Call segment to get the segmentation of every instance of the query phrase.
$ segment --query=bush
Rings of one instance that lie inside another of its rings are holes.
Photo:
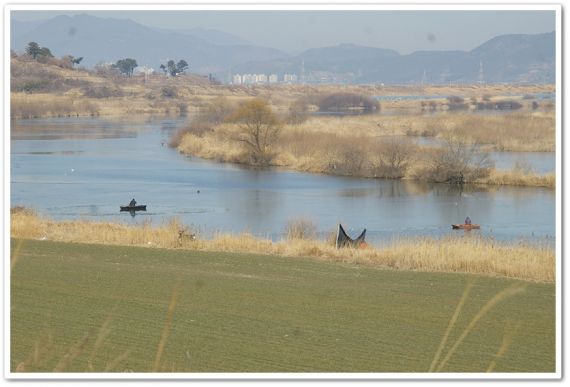
[[[207,132],[211,131],[215,126],[227,121],[235,112],[236,107],[225,98],[219,97],[214,99],[202,110],[192,120],[189,124],[176,131],[169,141],[169,146],[175,148],[179,146],[184,135],[189,133],[201,137]],[[177,105],[181,114],[185,114],[187,111],[187,105],[181,102]]]
[[[491,102],[481,103],[477,103],[476,106],[477,110],[517,110],[522,108],[522,104],[516,101],[512,100],[504,100],[502,101]]]
[[[377,100],[367,96],[349,93],[335,93],[324,97],[319,102],[318,100],[319,111],[324,112],[334,112],[357,113],[372,113],[380,110],[380,106]]]
[[[85,97],[96,98],[105,98],[118,97],[122,97],[124,94],[120,88],[116,87],[103,86],[99,86],[89,85],[83,89],[83,93]]]
[[[286,122],[291,125],[299,125],[303,123],[308,119],[309,115],[309,111],[307,102],[303,99],[299,99],[292,103],[289,108],[288,114],[286,118]]]
[[[392,137],[381,141],[378,145],[377,152],[377,160],[373,166],[373,173],[374,177],[395,179],[396,178],[401,178],[405,176],[413,157],[415,146],[409,139],[400,137]]]
[[[178,92],[176,88],[172,86],[166,86],[162,88],[161,93],[162,96],[168,98],[174,98],[178,97]]]
[[[459,96],[449,96],[448,98],[447,96],[448,104],[448,109],[453,111],[456,110],[466,110],[469,106],[464,102],[464,98]]]
[[[489,176],[494,164],[487,154],[480,152],[477,144],[468,144],[462,139],[454,137],[449,137],[444,147],[440,149],[435,150],[429,158],[427,167],[422,169],[416,177],[429,181],[440,182],[471,182]]]
[[[303,217],[290,220],[286,226],[285,232],[287,239],[292,240],[298,239],[307,240],[315,239],[317,232],[317,227],[313,220]]]

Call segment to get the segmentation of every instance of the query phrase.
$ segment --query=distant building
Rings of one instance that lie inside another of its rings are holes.
[[[149,75],[154,73],[155,71],[153,68],[145,66],[138,66],[132,71],[136,74],[138,74],[140,73]]]
[[[255,83],[261,84],[266,83],[268,82],[268,78],[266,74],[256,74],[255,77],[256,81]]]
[[[297,83],[297,81],[298,79],[296,74],[284,74],[284,79],[282,80],[286,83]]]
[[[243,80],[241,75],[240,74],[236,74],[233,76],[232,83],[238,85],[239,85],[243,83]]]
[[[269,83],[276,83],[278,82],[278,78],[277,74],[271,74],[269,77]]]

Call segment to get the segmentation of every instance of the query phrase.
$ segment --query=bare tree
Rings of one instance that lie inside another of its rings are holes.
[[[446,140],[444,147],[435,153],[431,161],[431,166],[427,175],[428,180],[432,180],[438,182],[469,182],[487,176],[494,164],[487,153],[480,151],[479,146],[477,143],[469,144],[461,138],[453,136],[449,136]]]
[[[378,158],[378,162],[374,166],[374,174],[376,177],[389,178],[400,178],[404,177],[411,161],[413,156],[414,146],[409,139],[399,136],[395,136],[380,141],[376,150]]]
[[[281,129],[281,123],[266,102],[260,99],[253,99],[243,104],[238,108],[231,121],[239,124],[240,131],[235,139],[244,144],[248,150],[253,163],[259,165],[268,165],[271,159],[271,146],[278,140]]]

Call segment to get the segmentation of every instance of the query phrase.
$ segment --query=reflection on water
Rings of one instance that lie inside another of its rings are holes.
[[[509,240],[521,238],[553,238],[555,234],[555,195],[552,189],[488,186],[456,186],[409,181],[361,179],[297,173],[278,169],[257,169],[217,163],[186,157],[163,145],[174,130],[185,122],[184,118],[136,121],[113,121],[98,119],[78,119],[23,121],[13,123],[11,147],[11,204],[35,208],[44,215],[58,219],[84,219],[130,223],[151,222],[158,225],[175,217],[208,237],[216,232],[235,232],[248,231],[257,235],[275,239],[280,238],[288,221],[301,217],[313,219],[323,238],[341,222],[352,236],[367,227],[367,237],[373,244],[403,237],[457,235],[450,224],[462,222],[468,214],[482,229],[474,234]],[[134,197],[139,203],[147,205],[147,213],[120,213],[119,206],[127,204]],[[80,138],[74,136],[78,131],[94,131]],[[118,135],[111,138],[106,135],[112,132]],[[55,140],[54,132],[63,137]]]

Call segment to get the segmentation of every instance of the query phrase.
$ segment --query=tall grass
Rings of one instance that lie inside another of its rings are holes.
[[[532,119],[526,119],[524,114],[512,114],[497,116],[477,116],[465,114],[447,114],[435,116],[387,116],[313,117],[301,124],[284,126],[278,139],[271,147],[274,155],[270,164],[306,172],[374,178],[400,178],[444,180],[456,169],[460,168],[467,182],[554,187],[554,175],[545,177],[521,170],[505,173],[496,171],[489,175],[491,165],[481,164],[484,155],[477,146],[496,140],[495,148],[521,149],[524,145],[529,150],[551,150],[554,146],[554,125],[553,116],[541,114],[532,115]],[[182,153],[219,161],[246,164],[250,162],[247,150],[235,139],[240,128],[226,122],[198,132],[190,131],[177,138],[178,150]],[[419,146],[407,135],[422,135],[437,136],[443,139],[454,138],[461,139],[462,146],[459,150],[459,160],[449,159],[446,147]],[[495,133],[506,129],[510,134],[497,140]],[[448,161],[442,169],[437,160],[442,158]],[[470,148],[474,156],[464,158]]]
[[[556,184],[556,173],[549,173],[544,175],[535,173],[531,171],[522,171],[515,168],[514,170],[504,171],[493,170],[489,176],[478,181],[485,184],[501,185],[530,186],[554,188]]]
[[[100,114],[98,105],[86,99],[77,100],[70,97],[47,94],[30,94],[12,93],[10,104],[10,113],[12,119],[26,119],[44,117],[59,117],[82,116],[92,116]]]
[[[189,237],[186,227],[176,220],[153,228],[150,224],[131,226],[109,223],[78,221],[67,221],[55,222],[30,213],[16,212],[11,215],[11,236],[16,238],[45,239],[59,241],[146,246],[153,247],[269,254],[296,257],[311,257],[323,260],[376,266],[388,269],[433,272],[457,272],[509,277],[535,281],[553,282],[555,278],[555,253],[551,246],[538,246],[521,243],[501,243],[492,239],[465,236],[458,237],[403,239],[376,248],[364,249],[336,249],[333,244],[317,240],[296,238],[274,242],[248,234],[220,234],[211,239],[204,239]]]
[[[454,326],[472,287],[470,282],[466,288],[462,296],[450,321],[430,367],[429,372],[438,372],[442,371],[458,348],[480,320],[491,310],[498,304],[505,299],[511,297],[524,291],[527,286],[520,284],[514,284],[503,290],[498,293],[493,297],[481,308],[462,332],[448,351],[445,357],[440,362],[439,359],[442,351],[445,346],[450,333]],[[487,372],[491,372],[495,366],[497,361],[506,351],[510,345],[512,338],[512,333],[507,332],[499,349],[495,357],[487,369]]]

